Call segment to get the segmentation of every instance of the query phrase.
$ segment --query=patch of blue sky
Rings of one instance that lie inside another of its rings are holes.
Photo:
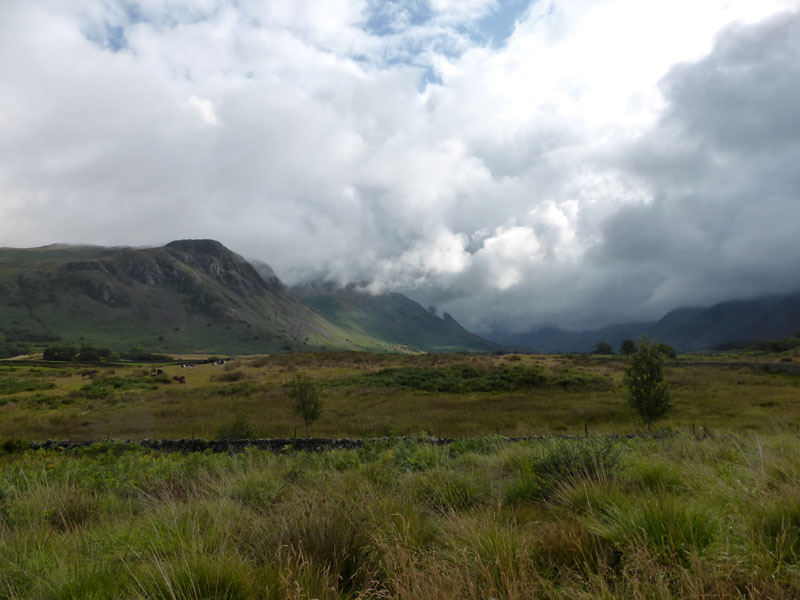
[[[428,0],[370,0],[367,10],[367,19],[365,25],[365,30],[372,35],[381,36],[394,35],[414,26],[423,25],[431,19],[432,13]]]
[[[100,47],[115,53],[124,50],[128,47],[127,40],[125,36],[125,27],[121,25],[117,25],[106,22],[100,25],[96,25],[84,29],[84,35],[90,41]]]
[[[129,27],[142,23],[146,23],[157,29],[170,29],[183,24],[190,24],[204,21],[210,18],[221,9],[223,5],[215,6],[209,10],[200,10],[191,6],[184,6],[168,4],[152,9],[143,8],[136,0],[121,0],[109,12],[110,17],[102,22],[89,22],[84,25],[84,34],[90,41],[110,51],[117,52],[124,50],[128,47],[125,32]]]
[[[113,10],[108,13],[110,17],[100,22],[88,22],[84,24],[83,32],[86,38],[102,48],[115,52],[123,51],[129,46],[126,37],[126,30],[129,26],[146,21],[137,4],[130,2],[122,2]]]
[[[473,26],[466,29],[462,32],[477,43],[488,44],[494,47],[502,47],[513,33],[516,22],[522,18],[536,0],[500,0],[496,7],[492,10]]]

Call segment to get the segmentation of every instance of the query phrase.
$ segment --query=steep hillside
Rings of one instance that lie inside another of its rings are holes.
[[[737,300],[720,303],[707,308],[691,308],[672,311],[651,327],[648,332],[652,337],[664,340],[678,348],[689,350],[713,348],[723,345],[744,345],[755,340],[788,337],[800,328],[800,293],[791,295],[766,297],[750,300]]]
[[[402,294],[388,292],[373,294],[350,287],[341,287],[328,283],[318,283],[297,287],[292,290],[309,305],[321,313],[330,321],[354,335],[359,334],[374,337],[412,349],[432,352],[473,351],[496,351],[500,346],[469,332],[446,312],[441,318]]]
[[[0,249],[0,328],[7,337],[36,339],[50,337],[74,343],[89,342],[120,348],[138,346],[166,351],[205,351],[258,352],[321,347],[378,349],[388,347],[382,342],[365,335],[355,339],[306,306],[274,277],[265,281],[250,263],[214,240],[180,240],[159,248],[111,248],[55,245],[31,249]]]

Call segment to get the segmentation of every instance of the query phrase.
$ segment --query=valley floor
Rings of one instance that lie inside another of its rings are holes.
[[[0,366],[0,597],[12,599],[318,599],[717,598],[789,599],[800,596],[800,377],[755,366],[673,364],[664,371],[675,399],[672,413],[659,424],[660,437],[610,438],[605,434],[643,430],[624,399],[623,362],[580,356],[398,356],[371,354],[329,353],[236,358],[226,364],[81,366],[14,363]],[[322,452],[164,453],[129,444],[96,444],[76,450],[20,450],[20,439],[72,439],[214,437],[243,422],[256,436],[290,437],[303,426],[292,413],[284,385],[300,373],[314,379],[320,388],[324,415],[312,425],[312,436],[390,437],[357,449]],[[422,432],[465,439],[441,447],[391,436]],[[502,435],[579,434],[588,438],[507,442]]]
[[[302,423],[292,412],[285,384],[301,373],[318,383],[323,407],[321,418],[312,425],[312,435],[330,437],[370,437],[425,434],[447,437],[500,435],[628,433],[642,430],[641,422],[625,401],[622,360],[604,360],[585,356],[509,355],[503,357],[466,355],[426,355],[410,356],[341,352],[241,357],[223,365],[201,364],[189,369],[176,365],[87,365],[0,363],[0,439],[116,439],[214,437],[221,427],[244,414],[258,437],[293,437],[304,432]],[[734,357],[710,363],[701,357],[666,365],[665,376],[671,389],[674,408],[660,425],[669,429],[698,430],[771,431],[775,426],[800,428],[800,375],[769,371],[755,365],[757,361],[777,367],[798,367],[798,363],[781,363],[776,357],[748,358],[749,365]]]

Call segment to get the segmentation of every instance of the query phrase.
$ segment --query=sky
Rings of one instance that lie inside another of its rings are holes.
[[[581,328],[660,317],[672,308],[800,290],[800,0],[38,0],[1,0],[0,5],[0,246],[30,247],[56,243],[147,246],[184,238],[215,238],[245,257],[266,261],[289,284],[319,279],[402,293],[451,314],[471,329],[519,331],[545,325]]]

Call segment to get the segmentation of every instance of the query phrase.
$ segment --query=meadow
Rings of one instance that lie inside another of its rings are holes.
[[[582,356],[411,356],[331,353],[236,358],[224,365],[195,366],[114,365],[98,367],[10,363],[0,366],[0,545],[0,599],[215,599],[698,598],[797,598],[800,594],[800,377],[752,367],[675,363],[664,370],[675,400],[672,414],[658,424],[658,436],[620,437],[607,434],[644,431],[624,399],[623,362]],[[133,444],[98,443],[79,450],[22,450],[15,440],[53,438],[214,437],[221,426],[244,414],[260,436],[291,436],[302,425],[292,414],[283,386],[301,372],[319,383],[325,412],[312,429],[313,436],[389,436],[353,450],[272,453],[253,449],[237,454],[155,452]],[[406,433],[464,438],[443,446],[398,437]],[[536,433],[580,435],[510,443],[504,436]]]
[[[510,355],[400,355],[343,352],[238,357],[224,365],[204,364],[185,369],[179,365],[73,365],[61,363],[0,363],[0,439],[117,439],[214,437],[221,426],[244,413],[259,437],[291,437],[304,428],[293,412],[284,385],[301,373],[320,385],[324,413],[311,429],[315,436],[363,438],[423,434],[447,437],[470,437],[497,434],[515,436],[542,434],[606,434],[638,431],[642,428],[637,415],[625,403],[623,376],[625,361],[594,358],[590,356]],[[770,431],[776,426],[800,428],[800,376],[730,365],[724,363],[692,365],[688,360],[666,365],[665,376],[671,388],[675,407],[660,425],[665,428]],[[767,364],[778,364],[778,356],[758,357]],[[185,383],[173,380],[183,376]]]

